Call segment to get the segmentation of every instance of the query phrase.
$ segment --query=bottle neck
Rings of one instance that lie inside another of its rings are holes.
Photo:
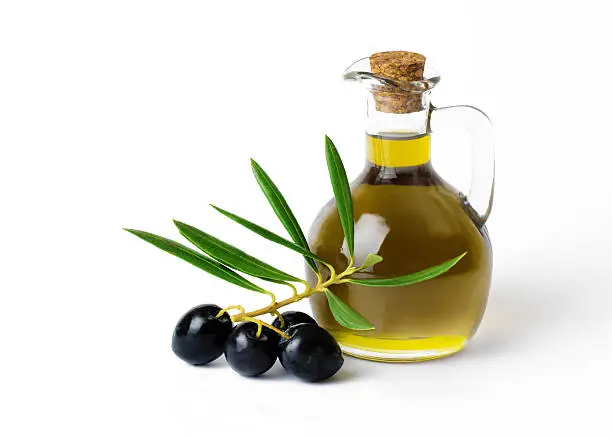
[[[384,168],[392,168],[415,167],[426,165],[430,162],[430,136],[426,133],[413,135],[399,134],[395,133],[391,134],[383,134],[376,135],[368,134],[366,137],[366,154],[368,162],[374,166]]]
[[[371,93],[368,98],[368,107],[366,149],[367,160],[376,167],[394,168],[422,166],[430,162],[430,138],[428,130],[429,108],[429,91],[417,95],[420,100],[422,110],[405,113],[392,113],[380,111]]]
[[[430,157],[430,138],[428,134],[405,137],[393,137],[378,135],[367,135],[366,140],[367,160],[365,168],[359,182],[375,185],[383,185],[387,184],[396,185],[427,186],[438,185],[440,181],[431,164]]]
[[[373,135],[395,134],[414,135],[414,136],[424,134],[428,132],[428,125],[430,105],[429,100],[430,100],[429,91],[415,95],[419,100],[419,104],[418,108],[422,108],[421,110],[404,113],[399,113],[385,112],[380,110],[372,93],[368,93],[367,108],[367,119],[366,130],[368,134]]]

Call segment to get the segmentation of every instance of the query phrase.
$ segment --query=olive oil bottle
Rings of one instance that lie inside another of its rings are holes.
[[[492,256],[490,241],[484,224],[490,211],[493,182],[492,144],[488,120],[481,112],[469,107],[433,108],[429,103],[429,92],[440,79],[432,73],[423,78],[424,57],[410,52],[384,52],[371,56],[369,69],[359,62],[347,70],[344,78],[366,84],[368,91],[368,120],[366,130],[366,167],[351,185],[355,223],[355,264],[360,265],[369,253],[379,254],[385,260],[359,275],[370,278],[396,277],[424,269],[467,252],[466,257],[450,271],[433,279],[405,287],[375,288],[348,283],[335,285],[332,292],[365,317],[376,329],[369,331],[354,331],[340,326],[331,315],[325,296],[316,295],[311,298],[312,309],[318,322],[335,336],[345,353],[362,358],[381,361],[418,361],[446,356],[461,350],[476,331],[484,313],[491,282]],[[432,129],[444,128],[448,116],[462,116],[474,133],[475,166],[470,194],[466,197],[447,183],[435,171],[430,160],[430,144],[435,135]],[[349,260],[341,224],[334,202],[330,201],[322,210],[311,229],[309,239],[311,250],[341,271],[348,265]],[[476,210],[474,204],[481,204],[485,211],[481,216]]]

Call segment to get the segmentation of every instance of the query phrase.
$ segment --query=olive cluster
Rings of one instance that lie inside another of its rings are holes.
[[[283,313],[273,321],[272,326],[283,332],[283,336],[269,328],[250,321],[234,325],[230,316],[215,304],[207,304],[192,308],[179,321],[173,334],[172,349],[179,358],[193,365],[203,365],[213,361],[224,354],[228,363],[235,371],[244,376],[258,376],[269,370],[278,358],[285,369],[291,374],[302,380],[310,382],[322,381],[334,375],[343,365],[343,356],[337,341],[311,317],[303,312],[289,311]]]

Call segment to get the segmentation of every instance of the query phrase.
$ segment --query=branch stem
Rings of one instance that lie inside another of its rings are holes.
[[[262,320],[247,316],[243,315],[240,315],[241,321],[250,322],[256,323],[258,325],[258,329],[256,335],[259,338],[262,332],[263,325],[264,326],[280,335],[282,337],[286,339],[291,338],[285,333],[272,325],[262,321]],[[232,320],[235,322],[237,321],[232,316]]]
[[[333,285],[347,282],[342,279],[352,274],[360,269],[353,266],[352,259],[348,266],[342,273],[336,273],[335,269],[330,265],[326,263],[326,267],[330,270],[330,277],[325,282],[319,274],[317,282],[314,288],[304,281],[305,288],[303,292],[298,294],[297,289],[291,297],[278,302],[274,300],[271,304],[256,310],[249,312],[242,311],[238,314],[231,317],[234,322],[249,321],[253,321],[259,324],[259,333],[261,330],[261,325],[265,326],[279,333],[283,332],[264,322],[259,323],[255,317],[267,314],[279,314],[278,309],[301,300],[319,292],[323,292]],[[236,308],[236,306],[226,308]]]

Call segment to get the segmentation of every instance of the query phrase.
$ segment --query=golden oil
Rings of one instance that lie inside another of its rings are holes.
[[[359,276],[366,277],[391,277],[403,275],[436,265],[467,251],[467,256],[448,272],[431,280],[405,287],[375,288],[346,283],[333,286],[332,291],[376,327],[374,331],[353,331],[338,325],[331,314],[324,294],[311,297],[312,310],[320,324],[334,335],[347,354],[378,361],[418,361],[442,357],[461,350],[477,329],[484,312],[491,280],[492,262],[491,248],[486,229],[463,195],[446,183],[434,170],[429,159],[429,135],[390,135],[367,135],[368,164],[363,172],[352,185],[355,225],[355,264],[359,265],[370,252],[380,255],[384,260]],[[341,271],[348,265],[348,258],[342,229],[334,201],[330,201],[321,211],[310,232],[310,249]],[[310,273],[309,281],[315,282],[314,274]]]

